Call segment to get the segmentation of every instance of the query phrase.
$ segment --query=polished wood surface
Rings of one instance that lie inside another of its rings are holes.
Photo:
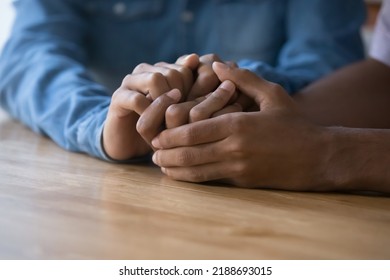
[[[0,111],[0,258],[7,259],[390,259],[390,197],[375,195],[322,193],[322,194],[243,189],[221,186],[195,184],[173,181],[161,174],[157,167],[146,165],[119,165],[107,163],[84,155],[64,151],[48,139],[35,134]]]

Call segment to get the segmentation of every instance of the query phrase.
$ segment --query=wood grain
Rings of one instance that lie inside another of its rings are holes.
[[[390,259],[390,197],[375,195],[324,193],[299,193],[263,190],[240,189],[230,187],[172,181],[160,173],[159,169],[151,165],[121,165],[108,163],[80,154],[64,151],[47,138],[37,135],[7,116],[4,112],[0,112],[0,258],[7,259]]]

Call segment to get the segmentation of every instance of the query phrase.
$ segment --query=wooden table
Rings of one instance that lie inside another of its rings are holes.
[[[32,132],[0,111],[0,258],[7,259],[390,259],[390,198],[384,196],[325,193],[298,193],[278,191],[241,189],[226,186],[222,187],[173,181],[161,174],[157,167],[145,165],[119,165],[107,163],[84,155],[64,151],[49,140]]]

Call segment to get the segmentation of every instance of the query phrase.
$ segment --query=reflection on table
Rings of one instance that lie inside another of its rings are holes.
[[[80,154],[64,151],[47,138],[35,134],[0,111],[0,258],[11,259],[390,259],[390,197],[374,195],[326,193],[297,193],[280,191],[241,189],[224,186],[179,182],[168,179],[153,165],[121,165],[108,163]]]

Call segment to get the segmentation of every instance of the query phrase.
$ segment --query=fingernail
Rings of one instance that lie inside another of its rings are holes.
[[[151,143],[152,144],[154,148],[159,149],[163,148],[162,147],[158,138],[154,138]]]
[[[177,89],[173,89],[165,94],[167,95],[167,96],[176,101],[179,101],[181,97],[181,92]]]
[[[161,166],[161,170],[165,175],[166,173],[166,168],[162,167]]]
[[[226,70],[230,68],[229,66],[223,63],[219,62],[213,62],[213,68],[217,68],[222,70]]]
[[[231,81],[227,80],[223,82],[222,83],[219,87],[220,88],[221,88],[229,92],[233,92],[235,90],[235,86]]]
[[[152,157],[153,164],[154,163],[157,165],[156,161],[157,159],[156,153],[154,153]]]

